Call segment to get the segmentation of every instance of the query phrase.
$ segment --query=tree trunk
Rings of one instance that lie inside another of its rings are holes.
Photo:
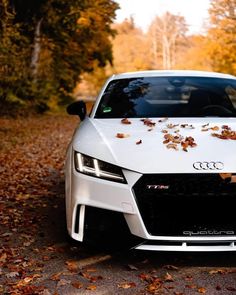
[[[42,21],[43,19],[41,18],[37,23],[36,25],[34,38],[34,42],[32,55],[31,62],[32,76],[35,83],[37,81],[38,73],[39,60],[41,48],[41,27]]]

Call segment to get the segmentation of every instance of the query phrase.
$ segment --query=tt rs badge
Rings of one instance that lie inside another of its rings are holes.
[[[149,190],[168,190],[170,186],[168,185],[158,184],[154,184],[156,185],[148,185],[145,187]]]

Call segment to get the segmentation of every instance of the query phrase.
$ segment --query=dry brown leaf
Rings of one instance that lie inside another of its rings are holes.
[[[90,285],[86,287],[87,290],[94,291],[98,288],[97,287],[96,285]]]
[[[77,261],[71,260],[67,261],[65,263],[68,270],[72,272],[77,272],[78,270],[78,265]]]
[[[174,124],[170,123],[165,126],[169,129],[172,129],[180,125],[178,124]]]
[[[171,275],[167,272],[164,277],[164,280],[167,282],[173,282],[174,280],[172,276],[173,275]]]
[[[82,283],[78,281],[73,281],[75,282],[71,282],[73,283],[71,284],[74,288],[79,289],[83,287],[83,284]]]
[[[218,131],[219,129],[219,127],[218,126],[214,126],[214,127],[209,128],[214,131]]]
[[[141,139],[135,143],[137,144],[135,145],[139,145],[142,144],[142,140]]]
[[[141,119],[141,120],[144,124],[145,125],[149,127],[153,127],[157,124],[156,123],[147,118],[145,119]]]
[[[217,270],[213,270],[209,271],[209,274],[212,274],[210,275],[215,274],[223,274],[227,273],[227,270],[225,269],[215,269]]]
[[[51,276],[50,279],[54,281],[59,281],[60,279],[61,274],[62,276],[62,272],[58,272],[60,273],[57,273]]]
[[[0,262],[4,263],[5,261],[6,263],[7,258],[7,254],[6,253],[2,253],[0,257]]]
[[[64,279],[60,279],[57,284],[57,288],[62,287],[60,286],[65,286],[71,283],[71,281],[69,280]]]
[[[149,284],[146,288],[147,291],[151,293],[154,293],[158,290],[162,288],[163,284],[160,282],[156,282]]]
[[[206,292],[206,288],[202,287],[198,288],[197,292],[198,290],[198,293],[205,294]]]
[[[116,136],[118,138],[126,138],[130,137],[130,135],[125,133],[117,133]]]
[[[123,124],[127,124],[127,125],[131,124],[131,120],[130,122],[127,118],[125,118],[121,120],[122,125]]]
[[[127,289],[131,288],[136,287],[136,284],[133,282],[125,282],[121,283],[117,285],[119,287],[117,288]]]
[[[177,151],[178,149],[177,144],[173,143],[170,143],[165,146],[169,149],[173,149]]]

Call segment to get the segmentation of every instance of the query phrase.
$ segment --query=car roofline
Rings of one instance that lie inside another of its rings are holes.
[[[232,75],[228,74],[213,72],[208,71],[180,70],[151,70],[147,71],[141,71],[122,73],[111,76],[110,80],[124,79],[129,78],[133,78],[154,77],[170,77],[174,76],[197,77],[218,78],[231,79],[236,79],[236,77]]]

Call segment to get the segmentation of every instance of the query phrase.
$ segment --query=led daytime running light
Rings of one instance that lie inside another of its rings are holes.
[[[77,152],[75,152],[75,166],[76,170],[82,173],[92,176],[108,180],[116,181],[117,182],[126,183],[126,181],[120,168],[114,165],[100,161],[98,160],[85,155],[83,155]],[[108,170],[107,171],[102,168],[102,164],[106,164]],[[91,163],[91,167],[85,164],[87,159]]]

